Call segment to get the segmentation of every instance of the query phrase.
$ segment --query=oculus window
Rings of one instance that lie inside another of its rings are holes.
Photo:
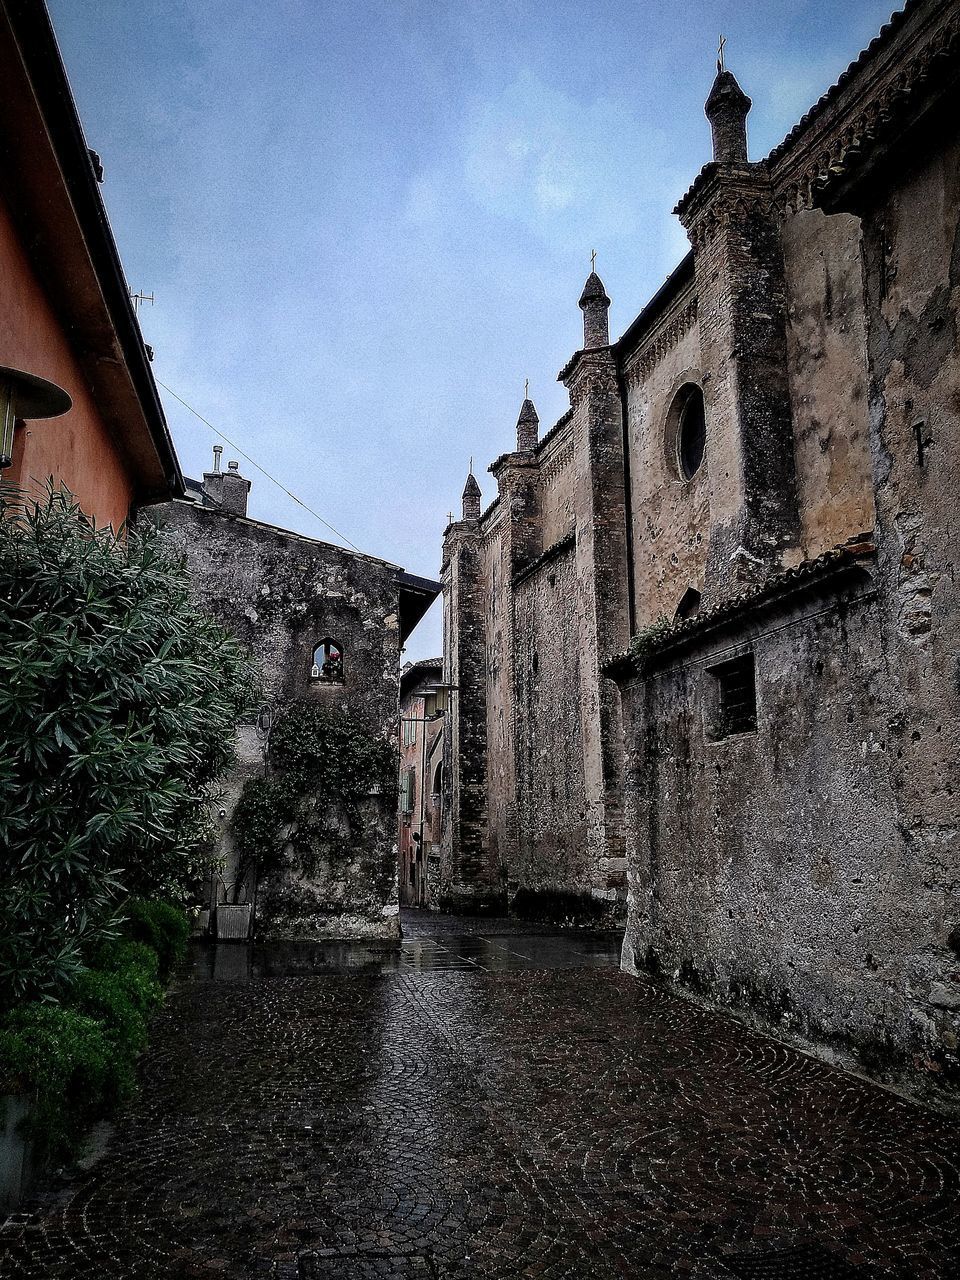
[[[689,482],[699,471],[704,460],[706,437],[705,409],[702,389],[695,383],[690,382],[681,387],[674,398],[667,420],[667,450],[670,461],[681,479]]]

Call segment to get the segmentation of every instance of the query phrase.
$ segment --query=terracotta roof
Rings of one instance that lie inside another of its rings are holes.
[[[907,0],[903,8],[893,13],[877,35],[848,66],[835,82],[798,121],[781,141],[765,158],[769,165],[780,159],[787,150],[847,85],[852,78],[858,73],[888,45],[908,17],[918,8],[930,0]]]
[[[441,657],[429,658],[406,664],[400,672],[400,693],[402,697],[409,693],[422,678],[442,674],[443,662]]]

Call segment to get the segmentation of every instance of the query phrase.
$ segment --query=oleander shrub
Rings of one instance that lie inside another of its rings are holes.
[[[0,1008],[35,997],[57,998],[82,967],[84,948],[113,932],[118,906],[133,896],[181,899],[202,875],[209,846],[211,789],[231,761],[235,721],[251,704],[255,685],[249,659],[237,642],[193,603],[186,564],[149,522],[118,535],[87,520],[69,493],[50,489],[40,499],[0,488],[0,850]],[[143,938],[161,930],[161,970],[170,970],[178,945],[154,909],[134,922]]]

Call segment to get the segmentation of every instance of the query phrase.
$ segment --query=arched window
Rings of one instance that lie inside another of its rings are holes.
[[[443,770],[443,763],[442,759],[437,765],[433,775],[432,792],[432,796],[439,796],[442,790]]]
[[[701,594],[696,588],[688,587],[678,603],[675,613],[676,619],[689,619],[696,615],[699,611],[701,599]]]
[[[339,683],[344,681],[344,665],[343,646],[338,642],[328,637],[319,643],[314,650],[311,672],[311,680],[326,683]]]
[[[675,396],[668,416],[667,439],[668,453],[673,455],[674,464],[680,477],[685,480],[691,480],[700,469],[704,458],[706,431],[704,402],[702,390],[697,384],[691,382],[682,386]]]

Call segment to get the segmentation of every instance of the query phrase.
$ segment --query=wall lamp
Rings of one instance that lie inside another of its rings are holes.
[[[23,419],[33,420],[56,417],[65,413],[72,407],[72,399],[66,391],[48,380],[5,366],[0,366],[0,469],[9,467],[12,463],[14,432],[17,421]]]
[[[427,720],[432,719],[448,711],[451,693],[456,692],[458,687],[450,684],[441,684],[433,686],[425,687],[422,691],[424,702],[424,715]]]

